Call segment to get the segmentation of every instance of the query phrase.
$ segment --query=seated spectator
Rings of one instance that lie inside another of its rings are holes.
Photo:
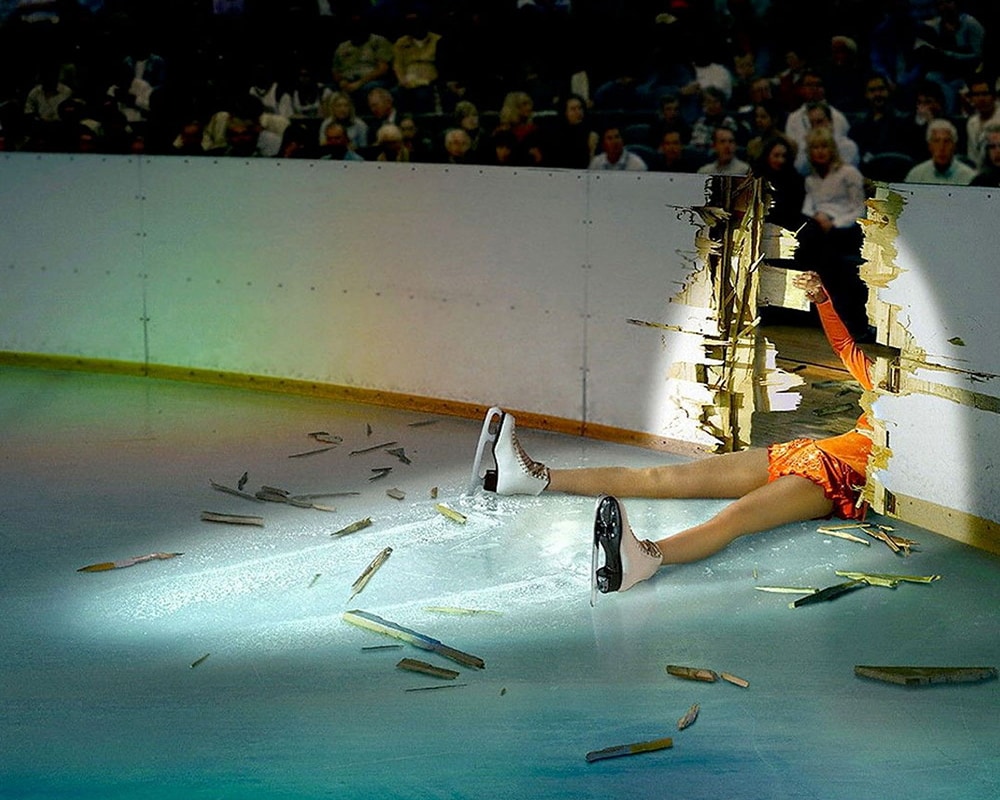
[[[225,157],[250,158],[264,157],[268,155],[260,148],[260,137],[263,129],[258,119],[249,116],[232,113],[226,115],[224,131],[225,143],[222,147],[211,149],[210,154],[214,156]]]
[[[347,17],[348,38],[338,43],[334,51],[331,72],[334,88],[349,95],[356,106],[365,102],[370,91],[377,87],[390,88],[393,80],[391,69],[393,54],[393,45],[387,38],[373,31],[369,23],[368,14],[363,9],[363,4],[357,3]]]
[[[285,131],[277,157],[289,159],[310,159],[316,157],[318,146],[315,140],[315,133],[310,127],[300,120],[293,120]]]
[[[517,141],[511,130],[499,126],[490,136],[487,150],[482,157],[482,164],[493,166],[524,166],[516,161],[515,156],[517,149]]]
[[[221,110],[213,114],[205,126],[203,138],[203,147],[209,153],[219,155],[227,155],[230,148],[230,138],[228,127],[230,119],[235,118],[243,122],[248,120],[252,122],[254,147],[260,156],[273,157],[279,152],[283,135],[289,123],[288,118],[263,111],[260,101],[251,95],[239,96],[228,104],[230,108]],[[250,132],[244,131],[238,135],[242,149]]]
[[[712,148],[715,154],[714,160],[698,168],[697,174],[726,176],[739,175],[746,175],[750,170],[749,164],[737,157],[737,143],[735,134],[732,129],[726,126],[720,126],[714,130],[712,141]]]
[[[352,149],[345,128],[339,123],[333,122],[325,127],[325,140],[320,149],[319,158],[323,160],[352,161],[360,162],[366,160]]]
[[[601,136],[601,151],[590,162],[589,169],[594,170],[641,171],[648,171],[648,166],[642,158],[627,150],[619,126],[614,123],[605,128]]]
[[[60,123],[59,108],[62,103],[73,96],[73,90],[60,80],[60,65],[54,62],[47,62],[39,69],[38,81],[29,91],[25,99],[23,110],[24,119],[29,128],[37,123],[48,124],[55,124]]]
[[[322,119],[330,115],[330,106],[334,93],[330,88],[317,81],[311,69],[304,65],[299,68],[292,90],[288,94],[288,109],[290,119]]]
[[[685,145],[681,130],[674,129],[663,131],[657,150],[657,157],[652,163],[648,165],[651,170],[659,172],[686,173],[695,173],[699,167],[703,164],[703,160],[694,157],[691,152]]]
[[[543,139],[543,150],[546,166],[584,170],[588,168],[596,153],[599,136],[588,123],[584,98],[577,95],[569,95],[563,103],[562,112],[554,122],[548,126]]]
[[[985,162],[985,138],[984,133],[987,128],[1000,122],[1000,105],[996,97],[996,83],[992,76],[978,74],[969,79],[966,96],[972,109],[966,123],[967,157],[979,169]]]
[[[340,124],[346,132],[353,149],[359,150],[368,146],[371,141],[371,135],[368,124],[356,115],[355,107],[349,94],[345,92],[334,92],[328,100],[329,116],[319,125],[319,143],[324,144],[326,127],[332,123]]]
[[[772,100],[760,101],[754,106],[752,120],[751,137],[746,146],[747,159],[752,163],[762,155],[764,144],[776,138],[781,138],[789,141],[783,132],[784,128],[784,115],[778,103]]]
[[[433,146],[430,140],[422,134],[414,116],[410,114],[403,114],[400,119],[398,126],[402,136],[402,146],[407,152],[405,160],[411,162],[421,162],[425,163],[433,161]]]
[[[983,148],[985,155],[983,166],[979,170],[970,185],[1000,188],[1000,123],[992,123],[983,130]]]
[[[910,183],[957,185],[969,185],[976,175],[976,171],[956,157],[958,133],[954,125],[947,119],[934,119],[927,125],[927,145],[931,157],[913,167],[905,177],[905,182]]]
[[[913,156],[918,154],[913,151],[913,144],[917,135],[913,121],[892,105],[891,96],[891,88],[888,80],[883,75],[873,74],[865,82],[865,95],[867,109],[863,117],[852,125],[850,138],[857,144],[862,164],[883,153],[902,153]]]
[[[521,165],[539,165],[542,161],[542,155],[539,130],[534,120],[534,102],[528,93],[521,91],[515,91],[507,93],[499,113],[499,127],[510,131],[515,138],[516,146],[514,161]]]
[[[274,76],[274,69],[267,63],[258,63],[252,70],[251,77],[248,88],[248,94],[259,102],[263,113],[273,114],[289,118],[291,114],[291,102],[287,92],[283,90],[281,86]]]
[[[762,143],[759,154],[752,163],[753,176],[767,180],[771,202],[764,221],[796,232],[805,220],[802,211],[805,194],[804,178],[794,167],[795,148],[784,135],[780,134]]]
[[[713,152],[715,146],[714,141],[715,131],[722,126],[733,132],[735,142],[740,128],[734,117],[729,114],[726,108],[726,100],[725,95],[719,88],[709,87],[702,92],[702,105],[703,115],[693,124],[691,138],[689,144],[693,148],[708,156]]]
[[[808,104],[807,113],[807,120],[810,131],[819,128],[826,128],[830,130],[835,141],[839,156],[841,162],[858,168],[860,164],[859,148],[856,143],[845,135],[837,134],[833,128],[833,121],[830,106],[824,101],[813,101]],[[800,151],[796,157],[795,165],[801,175],[808,175],[812,170],[808,152]]]
[[[927,128],[930,122],[936,119],[946,118],[944,92],[939,83],[929,80],[921,80],[916,88],[912,121],[914,122],[913,138],[906,151],[919,160],[927,155]]]
[[[443,136],[443,153],[440,163],[447,164],[470,164],[474,162],[471,140],[466,131],[461,128],[454,127],[446,130]]]
[[[800,152],[806,152],[806,136],[810,128],[808,117],[809,104],[825,100],[825,88],[822,77],[816,70],[806,69],[797,87],[797,95],[802,104],[788,114],[785,125],[785,133],[793,142]],[[830,113],[834,134],[840,136],[848,136],[850,127],[848,119],[840,110],[830,105]]]
[[[366,123],[368,127],[368,137],[369,143],[373,144],[375,136],[379,127],[384,124],[391,124],[398,125],[399,112],[395,105],[394,97],[390,91],[382,87],[375,87],[369,91],[367,99],[370,116]]]
[[[415,8],[407,11],[403,18],[404,33],[394,42],[392,67],[396,78],[398,99],[401,108],[416,113],[430,113],[436,110],[438,101],[436,96],[439,73],[437,63],[437,48],[442,35],[429,30],[425,15]]]
[[[205,126],[200,118],[193,117],[183,121],[171,145],[170,153],[175,155],[190,156],[201,156],[206,154],[203,144]]]
[[[866,215],[866,200],[863,176],[858,170],[840,159],[833,130],[828,127],[817,127],[809,131],[806,142],[811,171],[805,179],[805,195],[802,211],[807,220],[797,234],[798,244],[794,257],[803,269],[816,271],[821,275],[823,283],[839,315],[855,341],[873,341],[873,332],[869,325],[866,311],[867,287],[860,278],[861,250],[864,238],[859,220]]]
[[[479,109],[475,104],[467,100],[461,100],[454,105],[453,118],[456,126],[466,131],[471,141],[471,151],[475,154],[481,153],[486,136],[481,125]]]
[[[681,101],[675,93],[667,93],[660,98],[659,111],[651,126],[651,145],[655,146],[662,141],[662,135],[669,130],[679,131],[685,144],[690,143],[691,133],[691,126],[684,118]]]
[[[386,162],[405,163],[409,162],[410,151],[403,146],[403,132],[397,125],[388,124],[380,127],[377,133],[374,148],[374,160],[380,162]]]

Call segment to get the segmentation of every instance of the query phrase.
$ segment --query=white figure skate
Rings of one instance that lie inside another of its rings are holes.
[[[487,491],[503,495],[539,495],[549,483],[548,468],[532,460],[521,447],[516,436],[514,416],[497,407],[492,407],[486,413],[473,464],[468,493],[472,494],[480,485]],[[488,444],[495,463],[495,469],[482,470],[482,464]]]
[[[624,507],[613,496],[601,496],[596,504],[593,541],[591,603],[595,602],[597,592],[606,593],[624,591],[655,574],[662,562],[660,552],[654,543],[648,540],[639,540],[634,534],[628,522]],[[599,567],[599,552],[604,549],[604,565]]]

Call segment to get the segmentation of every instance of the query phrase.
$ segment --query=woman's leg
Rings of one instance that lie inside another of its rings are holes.
[[[787,475],[758,487],[736,500],[707,521],[669,537],[654,541],[660,552],[663,564],[685,563],[703,559],[719,551],[741,536],[774,528],[792,522],[821,518],[830,514],[833,504],[818,485],[806,478],[795,475]]]
[[[550,468],[548,491],[591,496],[604,494],[623,497],[668,498],[738,498],[762,487],[768,482],[768,457],[766,449],[756,448],[734,453],[730,453],[678,464],[643,468],[609,467],[581,468],[562,470]]]

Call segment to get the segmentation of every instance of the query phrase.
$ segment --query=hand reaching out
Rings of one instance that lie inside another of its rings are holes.
[[[819,303],[826,302],[828,296],[823,286],[820,276],[815,271],[806,271],[794,275],[792,283],[795,287],[803,290],[810,301],[814,303]]]

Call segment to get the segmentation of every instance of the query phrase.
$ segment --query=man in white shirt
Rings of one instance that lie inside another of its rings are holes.
[[[750,169],[749,164],[736,157],[737,146],[735,134],[730,128],[720,126],[716,128],[713,134],[713,148],[716,154],[716,160],[704,165],[697,170],[698,174],[717,175],[735,175],[740,176],[748,174]]]
[[[807,69],[802,76],[798,85],[798,94],[802,101],[802,105],[788,115],[785,126],[785,133],[796,145],[800,152],[805,149],[806,136],[810,128],[808,116],[808,107],[812,103],[825,100],[825,89],[822,76],[816,71]],[[850,128],[850,124],[846,116],[836,108],[829,106],[832,125],[835,136],[847,137]]]
[[[958,136],[957,129],[949,120],[938,118],[928,123],[927,140],[931,158],[913,167],[906,176],[905,182],[952,185],[969,185],[975,176],[976,171],[955,157]]]
[[[620,128],[614,124],[604,129],[601,139],[602,152],[596,155],[590,162],[589,169],[594,170],[643,171],[648,171],[648,166],[642,158],[626,149]]]

